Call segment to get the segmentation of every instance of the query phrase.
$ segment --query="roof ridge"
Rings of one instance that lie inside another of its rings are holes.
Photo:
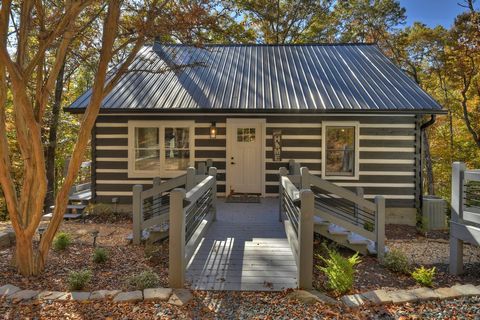
[[[250,43],[205,43],[201,45],[190,44],[172,43],[162,43],[156,40],[153,45],[172,46],[194,47],[196,46],[200,47],[202,46],[215,47],[213,46],[223,47],[244,46],[242,47],[254,46],[263,47],[261,46],[270,47],[293,46],[377,46],[377,43],[371,42],[360,42],[350,43],[346,42],[336,43],[298,43],[276,44]]]

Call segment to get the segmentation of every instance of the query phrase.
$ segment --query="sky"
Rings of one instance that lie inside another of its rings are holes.
[[[459,6],[458,3],[463,3],[463,0],[400,0],[401,5],[406,8],[407,18],[407,25],[411,25],[414,21],[419,21],[430,27],[434,27],[439,24],[447,28],[449,28],[453,23],[455,17],[460,13],[466,10],[466,9]]]

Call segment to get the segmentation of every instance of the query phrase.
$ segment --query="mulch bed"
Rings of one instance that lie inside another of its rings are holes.
[[[160,278],[159,286],[168,286],[168,242],[155,246],[154,253],[147,258],[145,252],[145,247],[128,244],[126,237],[131,231],[131,223],[114,223],[104,224],[73,222],[65,222],[60,229],[71,234],[74,242],[64,251],[51,250],[49,256],[45,272],[37,277],[24,278],[16,273],[16,269],[11,265],[12,257],[14,252],[13,248],[0,251],[0,284],[9,283],[23,288],[62,291],[68,291],[67,279],[69,272],[87,269],[92,270],[92,278],[89,286],[84,290],[112,289],[128,290],[127,278],[146,270],[152,270],[158,274]],[[92,231],[98,229],[97,246],[107,249],[110,258],[103,264],[93,263],[92,256],[94,249]]]
[[[434,288],[470,283],[476,285],[480,285],[480,248],[466,244],[464,248],[464,273],[460,276],[454,276],[448,273],[449,253],[448,233],[439,231],[429,233],[425,236],[419,233],[415,227],[403,225],[386,225],[387,247],[397,249],[405,253],[413,267],[423,265],[430,268],[435,266],[437,271],[435,278]],[[357,271],[353,290],[349,293],[359,293],[377,289],[385,289],[389,290],[400,289],[409,289],[419,287],[410,275],[394,273],[380,265],[375,257],[369,256],[361,256],[361,263],[356,267]],[[325,286],[327,279],[323,273],[314,267],[314,286],[319,290],[329,292]],[[324,239],[316,236],[314,250],[315,254],[325,254],[322,243]],[[355,254],[350,250],[338,246],[338,251],[347,257]],[[314,257],[314,264],[319,266],[322,262],[318,257]]]

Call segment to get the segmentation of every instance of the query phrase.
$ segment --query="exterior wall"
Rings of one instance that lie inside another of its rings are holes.
[[[278,191],[278,169],[282,166],[286,166],[290,159],[294,159],[303,166],[307,166],[313,174],[321,175],[321,121],[358,121],[360,125],[360,175],[358,180],[332,181],[348,188],[363,187],[366,198],[372,199],[375,195],[385,195],[387,202],[387,208],[393,208],[391,222],[412,221],[412,215],[419,206],[420,182],[420,141],[419,117],[411,115],[254,115],[237,114],[226,115],[202,115],[118,114],[99,116],[92,136],[94,195],[96,201],[110,203],[114,197],[119,198],[121,204],[131,203],[132,188],[134,184],[144,184],[146,189],[151,183],[151,179],[128,178],[127,170],[128,120],[195,120],[195,158],[196,162],[212,159],[218,170],[218,195],[225,195],[226,143],[226,119],[235,117],[266,118],[266,137],[265,190],[266,196],[275,196]],[[272,132],[277,129],[282,131],[282,162],[273,162],[272,139]],[[209,127],[214,120],[218,129],[216,139],[209,139]],[[401,208],[407,209],[404,217]]]

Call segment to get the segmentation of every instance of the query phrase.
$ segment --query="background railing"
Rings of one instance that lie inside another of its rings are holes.
[[[451,204],[452,208],[451,212],[450,231],[450,272],[454,274],[459,274],[463,272],[463,242],[467,242],[476,245],[480,245],[480,170],[466,170],[465,164],[460,162],[454,162],[452,169],[452,191]]]
[[[186,265],[191,258],[202,238],[209,226],[216,218],[216,193],[217,189],[216,180],[216,168],[212,167],[208,170],[208,175],[188,192],[184,189],[178,187],[170,192],[170,206],[169,217],[170,221],[169,236],[169,286],[175,288],[184,288]]]

